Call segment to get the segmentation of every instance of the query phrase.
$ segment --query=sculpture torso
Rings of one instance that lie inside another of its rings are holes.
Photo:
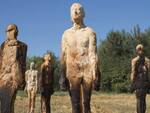
[[[133,70],[134,68],[133,73],[135,73],[134,77],[135,75],[135,82],[137,85],[137,87],[143,87],[144,86],[144,82],[148,82],[149,80],[148,76],[149,66],[149,59],[146,57],[144,57],[144,63],[140,63],[140,61],[139,57],[135,57],[132,61],[134,65],[132,66]]]
[[[88,63],[89,61],[89,41],[90,35],[92,32],[92,30],[90,28],[86,27],[84,28],[83,28],[76,30],[73,28],[69,28],[71,29],[67,30],[64,37],[66,38],[67,47],[66,48],[67,53],[66,58],[67,56],[67,62],[71,62],[75,61],[74,63]],[[74,61],[72,61],[71,60],[72,60]]]
[[[27,82],[27,88],[32,87],[37,87],[37,80],[38,76],[37,78],[38,74],[38,71],[36,70],[28,70],[27,72],[26,70],[26,75],[28,79]]]
[[[1,78],[4,80],[10,78],[8,79],[13,80],[17,79],[15,77],[19,72],[19,64],[17,63],[20,63],[16,61],[18,60],[17,57],[18,45],[17,41],[8,41],[7,43],[7,40],[4,44],[3,54],[2,59],[2,65],[1,67],[2,71],[1,71],[2,73],[0,77]],[[6,77],[5,74],[8,74]]]
[[[42,79],[41,77],[42,81],[41,82],[43,83],[40,83],[44,86],[45,85],[52,85],[53,79],[53,70],[51,65],[47,65],[47,66],[43,64],[42,67],[42,77],[41,75]]]
[[[66,66],[67,68],[66,73],[67,71],[67,76],[75,76],[69,74],[74,72],[71,71],[75,71],[77,73],[81,73],[76,75],[76,76],[80,77],[85,76],[89,76],[91,78],[95,69],[95,64],[97,63],[96,56],[96,36],[92,29],[88,27],[84,27],[79,29],[76,29],[73,27],[65,31],[65,33],[63,35],[63,42],[65,46],[64,48],[65,48]]]
[[[14,81],[11,83],[14,83],[16,87],[19,85],[21,85],[24,80],[24,74],[26,73],[24,73],[26,65],[26,58],[27,46],[23,43],[17,40],[13,40],[7,41],[7,40],[2,44],[1,49],[1,55],[2,53],[1,59],[2,61],[0,67],[0,81],[7,82],[9,82]]]

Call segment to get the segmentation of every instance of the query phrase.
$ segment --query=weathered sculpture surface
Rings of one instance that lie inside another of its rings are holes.
[[[148,73],[150,66],[150,60],[146,57],[144,56],[143,49],[143,45],[139,44],[139,46],[138,44],[136,48],[137,56],[138,57],[133,58],[131,63],[132,67],[131,77],[132,85],[132,91],[135,91],[136,95],[137,105],[137,113],[145,113],[146,111],[146,94],[148,90],[150,83],[150,81]]]
[[[41,98],[41,113],[51,113],[50,100],[51,102],[51,95],[52,95],[54,91],[53,89],[54,75],[53,60],[52,55],[50,54],[46,54],[44,57],[44,62],[41,67],[41,71],[40,82]]]
[[[28,95],[28,99],[29,103],[28,113],[34,113],[35,103],[36,94],[38,89],[38,72],[35,68],[35,63],[33,62],[31,62],[30,67],[30,69],[26,71],[25,75],[26,77],[25,76],[26,80],[26,88],[25,89]]]
[[[26,65],[26,61],[27,45],[22,42],[17,40],[18,30],[17,26],[13,24],[12,24],[8,26],[6,31],[7,35],[7,38],[5,42],[3,44],[2,42],[0,53],[0,96],[1,110],[0,108],[1,113],[14,113],[14,104],[16,95],[18,88],[24,87],[25,85],[25,77]]]
[[[97,64],[98,62],[96,46],[96,35],[94,31],[90,28],[84,25],[83,20],[83,19],[85,15],[83,7],[78,3],[74,3],[71,7],[71,16],[73,24],[73,27],[65,31],[62,37],[62,48],[61,57],[62,73],[60,82],[60,86],[62,90],[65,90],[68,84],[69,92],[71,97],[72,107],[72,113],[91,113],[90,103],[91,97],[91,93],[93,85],[93,83],[97,84],[97,88],[94,88],[98,90],[99,84],[96,80],[99,81],[98,76]]]

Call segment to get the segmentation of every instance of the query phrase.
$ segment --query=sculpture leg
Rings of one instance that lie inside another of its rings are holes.
[[[47,94],[45,98],[47,99],[45,99],[46,101],[46,113],[51,113],[51,109],[50,104],[51,95],[49,94]]]
[[[83,89],[83,113],[91,113],[91,109],[90,104],[91,98],[92,84],[92,80],[87,78],[84,78],[82,83]]]
[[[41,94],[41,113],[46,113],[46,100],[44,94]]]
[[[136,92],[137,108],[137,113],[145,113],[146,111],[146,93],[145,89],[137,89]]]
[[[35,105],[36,92],[33,90],[31,92],[31,109],[30,113],[34,113]]]
[[[17,90],[12,88],[13,87],[1,87],[0,90],[1,104],[1,113],[14,113],[14,105],[16,96]]]
[[[11,102],[11,112],[14,113],[14,105],[16,97],[17,91],[16,92],[13,96]]]
[[[31,91],[29,90],[27,91],[28,97],[28,113],[30,113],[31,109]]]
[[[51,113],[51,109],[50,104],[51,95],[49,89],[45,88],[45,90],[41,95],[41,113]]]
[[[80,102],[80,92],[81,82],[81,78],[73,77],[75,78],[71,78],[69,79],[70,85],[70,93],[69,91],[70,94],[72,106],[72,113],[81,113]]]

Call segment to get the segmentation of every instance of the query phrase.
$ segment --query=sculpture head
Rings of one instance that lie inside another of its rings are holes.
[[[33,62],[30,63],[30,68],[31,70],[35,69],[35,63]]]
[[[144,51],[144,46],[142,44],[138,44],[136,47],[136,51],[137,55],[142,56],[144,54],[143,49]]]
[[[47,66],[51,61],[52,59],[52,55],[50,54],[45,54],[44,57],[44,61]]]
[[[15,24],[12,24],[8,25],[8,26],[6,30],[7,39],[10,40],[12,40],[17,39],[18,33],[18,28]]]
[[[82,21],[84,20],[82,19],[86,16],[85,15],[84,9],[81,4],[77,3],[73,3],[70,9],[71,17],[73,23],[76,23]]]

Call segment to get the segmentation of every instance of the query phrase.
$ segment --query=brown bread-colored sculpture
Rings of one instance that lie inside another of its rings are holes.
[[[35,68],[35,63],[33,62],[31,62],[30,67],[30,69],[26,71],[25,75],[26,83],[25,91],[27,92],[28,98],[28,113],[35,113],[34,108],[35,110],[35,105],[36,95],[38,88],[38,72]]]
[[[22,42],[17,40],[18,30],[17,26],[14,24],[12,24],[7,27],[6,34],[7,36],[6,41],[3,42],[0,49],[0,102],[1,106],[0,111],[2,113],[14,113],[14,104],[16,96],[17,91],[19,88],[23,88],[25,85],[25,80],[26,62],[27,46],[26,44]]]
[[[135,90],[136,99],[137,103],[136,105],[136,109],[137,113],[146,113],[146,95],[150,87],[150,80],[149,73],[150,65],[150,61],[144,54],[144,49],[143,45],[139,44],[136,47],[136,51],[137,55],[136,57],[132,59],[131,64],[131,79],[132,85],[131,89],[133,89],[130,91],[134,92]]]
[[[93,83],[95,85],[94,89],[98,90],[100,85],[100,77],[96,75],[100,75],[100,71],[99,71],[97,66],[98,60],[97,56],[96,43],[96,34],[91,28],[84,25],[83,19],[85,16],[84,10],[80,3],[74,3],[71,7],[71,18],[73,23],[73,27],[65,31],[62,37],[62,46],[61,59],[62,73],[60,83],[60,87],[63,91],[64,90],[68,87],[69,92],[70,94],[72,106],[72,113],[91,113],[90,103],[91,97],[91,92],[93,87]]]
[[[44,57],[44,62],[41,66],[41,69],[40,82],[41,98],[41,113],[51,113],[51,106],[50,104],[51,100],[51,96],[54,92],[53,88],[54,78],[54,72],[53,63],[53,59],[51,54],[46,54]]]
[[[133,93],[135,90],[137,104],[136,109],[137,107],[137,113],[146,113],[146,96],[148,89],[149,91],[150,85],[149,71],[150,67],[150,60],[146,57],[144,55],[143,45],[140,44],[136,46],[137,57],[136,55],[136,57],[132,59],[131,64],[131,76],[132,86],[131,88]]]

